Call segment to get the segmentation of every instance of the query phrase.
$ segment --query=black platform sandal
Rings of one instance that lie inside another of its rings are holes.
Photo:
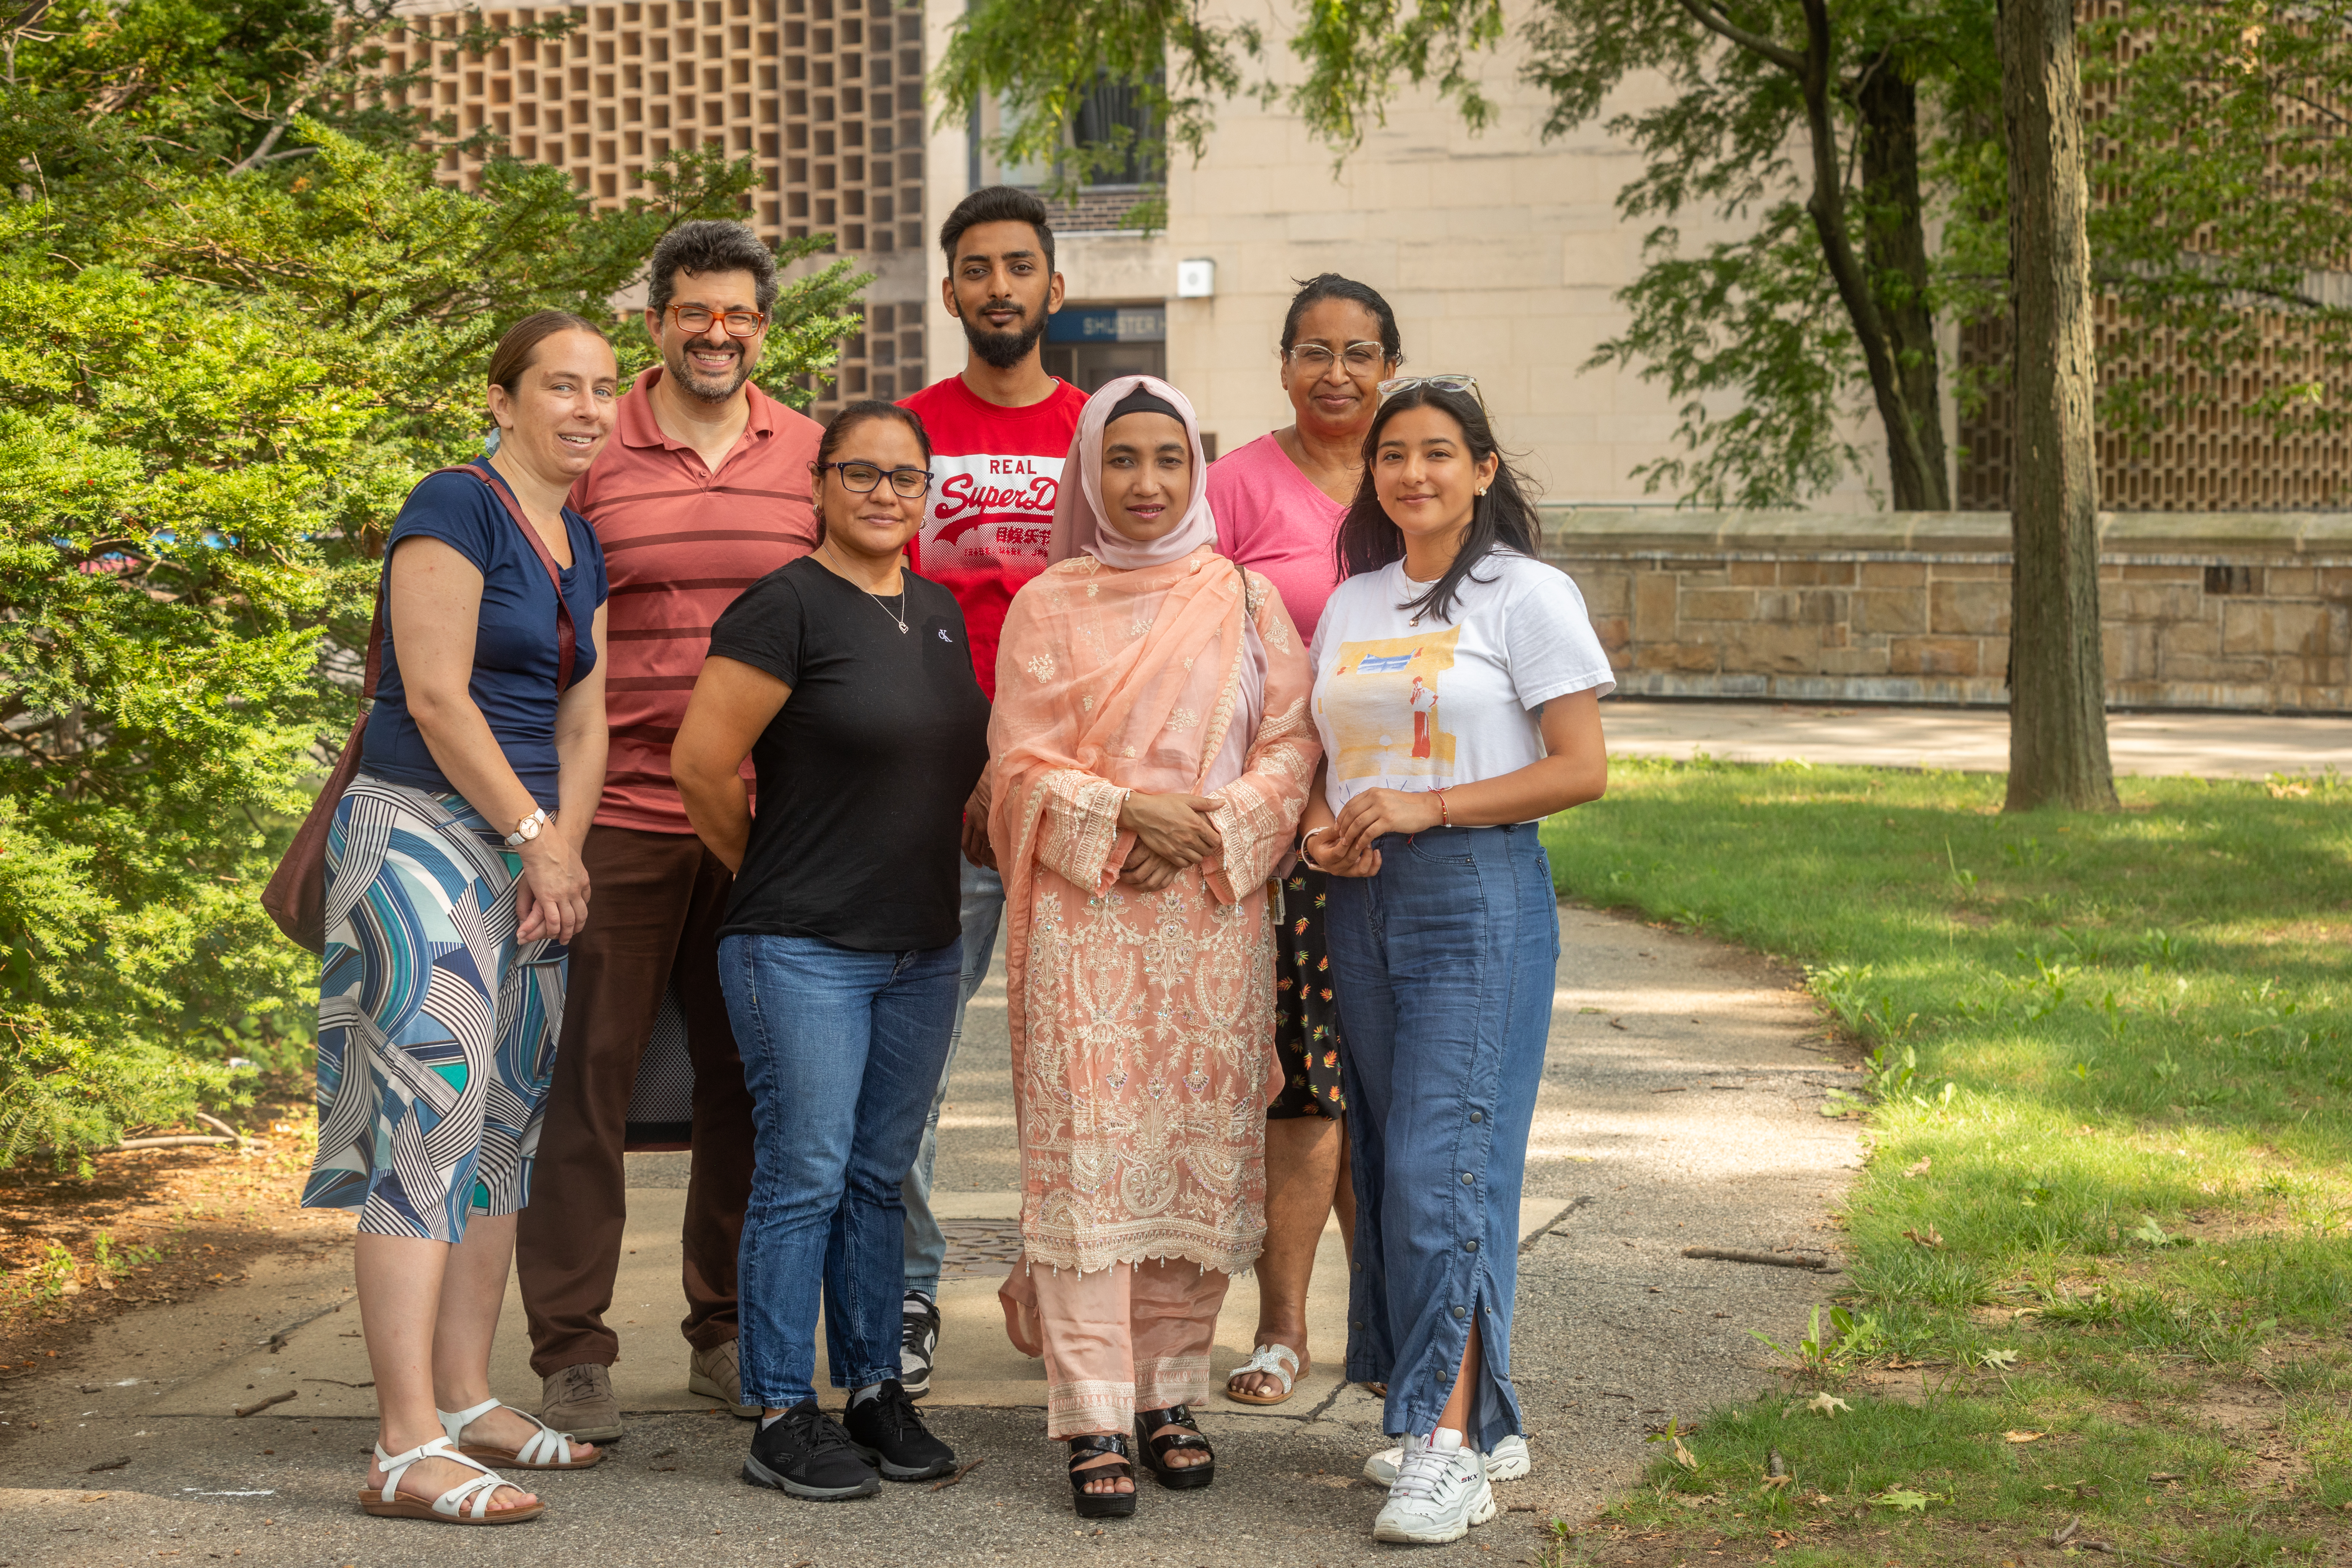
[[[1085,1519],[1131,1517],[1135,1511],[1138,1498],[1134,1492],[1090,1494],[1083,1489],[1087,1483],[1098,1480],[1134,1479],[1134,1471],[1124,1435],[1097,1434],[1067,1438],[1071,1456],[1069,1474],[1076,1516]],[[1118,1463],[1079,1469],[1079,1464],[1105,1454],[1118,1455]]]
[[[1208,1441],[1202,1436],[1187,1405],[1180,1405],[1160,1411],[1138,1411],[1135,1420],[1136,1433],[1141,1454],[1161,1486],[1171,1489],[1192,1489],[1208,1487],[1213,1479],[1214,1466],[1213,1452]],[[1195,1448],[1210,1455],[1206,1462],[1175,1468],[1165,1461],[1169,1452]],[[1161,1430],[1171,1426],[1181,1429],[1172,1433]]]

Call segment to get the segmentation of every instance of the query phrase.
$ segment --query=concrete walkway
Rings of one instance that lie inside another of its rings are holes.
[[[1612,700],[1601,704],[1604,726],[1612,753],[1688,760],[1699,752],[1724,762],[1759,763],[1798,758],[1814,763],[1890,766],[1972,772],[2007,772],[2009,713],[1998,709],[1803,706],[1791,704]],[[2116,772],[2125,775],[2263,779],[2273,773],[2352,773],[2352,719],[2238,713],[2132,712],[2109,715],[2109,743]]]
[[[810,1506],[745,1487],[735,1478],[751,1429],[686,1392],[676,1237],[684,1157],[632,1156],[632,1222],[615,1310],[628,1436],[593,1473],[531,1478],[555,1510],[512,1535],[366,1520],[353,1504],[373,1421],[346,1247],[271,1261],[234,1289],[113,1321],[75,1358],[11,1386],[0,1438],[0,1560],[21,1565],[229,1560],[250,1564],[601,1563],[756,1563],[767,1568],[1084,1561],[1336,1564],[1367,1560],[1380,1494],[1358,1478],[1364,1456],[1381,1446],[1380,1402],[1333,1375],[1343,1338],[1345,1267],[1337,1232],[1326,1235],[1309,1311],[1315,1366],[1288,1404],[1259,1411],[1212,1395],[1200,1408],[1221,1472],[1208,1491],[1170,1494],[1147,1482],[1139,1514],[1100,1533],[1072,1517],[1058,1450],[1043,1441],[1041,1371],[1007,1344],[995,1305],[1016,1175],[1001,978],[975,1007],[943,1131],[939,1184],[956,1239],[932,1421],[965,1458],[986,1461],[955,1488],[889,1487],[869,1502]],[[1536,1475],[1504,1489],[1505,1515],[1430,1562],[1520,1561],[1552,1516],[1581,1521],[1654,1458],[1644,1429],[1772,1383],[1748,1328],[1787,1341],[1834,1281],[1804,1270],[1693,1261],[1685,1246],[1836,1249],[1840,1237],[1823,1220],[1860,1161],[1853,1127],[1815,1113],[1839,1070],[1821,1051],[1816,1016],[1785,974],[1742,952],[1612,917],[1566,908],[1549,1057],[1531,1142],[1512,1371],[1530,1424]],[[495,1354],[494,1389],[516,1404],[535,1405],[518,1307],[510,1300]],[[1255,1282],[1243,1279],[1231,1293],[1213,1362],[1219,1378],[1250,1350]],[[285,1390],[297,1397],[240,1421],[230,1411]]]

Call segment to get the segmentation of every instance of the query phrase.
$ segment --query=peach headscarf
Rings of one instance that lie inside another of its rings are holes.
[[[1195,412],[1183,394],[1160,378],[1140,374],[1115,377],[1087,400],[1062,473],[1052,526],[1048,562],[1055,564],[1081,553],[1091,554],[1108,566],[1125,571],[1163,565],[1183,559],[1202,545],[1214,543],[1215,527],[1207,499],[1207,463]],[[1118,532],[1107,521],[1101,492],[1104,434],[1112,408],[1139,386],[1177,409],[1192,447],[1192,487],[1185,511],[1174,529],[1154,540],[1139,543]],[[1079,482],[1069,482],[1074,469]]]

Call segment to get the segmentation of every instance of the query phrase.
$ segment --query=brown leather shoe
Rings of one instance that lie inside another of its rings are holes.
[[[761,1415],[761,1406],[742,1403],[738,1341],[730,1340],[709,1350],[693,1352],[687,1388],[690,1393],[719,1400],[738,1417],[751,1419]]]
[[[595,1363],[580,1363],[560,1369],[543,1380],[542,1405],[538,1415],[550,1426],[585,1442],[606,1443],[623,1436],[621,1415],[607,1367]]]

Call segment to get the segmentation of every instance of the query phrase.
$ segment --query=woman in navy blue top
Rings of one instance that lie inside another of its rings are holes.
[[[488,1363],[562,1024],[566,944],[584,922],[590,889],[579,853],[603,787],[607,742],[601,649],[606,574],[597,537],[564,499],[613,431],[618,386],[614,354],[600,331],[581,317],[546,310],[508,331],[488,369],[488,404],[501,435],[495,457],[426,478],[407,499],[387,543],[381,676],[357,773],[339,804],[329,838],[319,1049],[320,1142],[303,1204],[357,1211],[356,1287],[380,1409],[379,1440],[360,1503],[369,1514],[468,1524],[521,1523],[545,1509],[490,1468],[580,1468],[603,1456],[488,1396]]]

